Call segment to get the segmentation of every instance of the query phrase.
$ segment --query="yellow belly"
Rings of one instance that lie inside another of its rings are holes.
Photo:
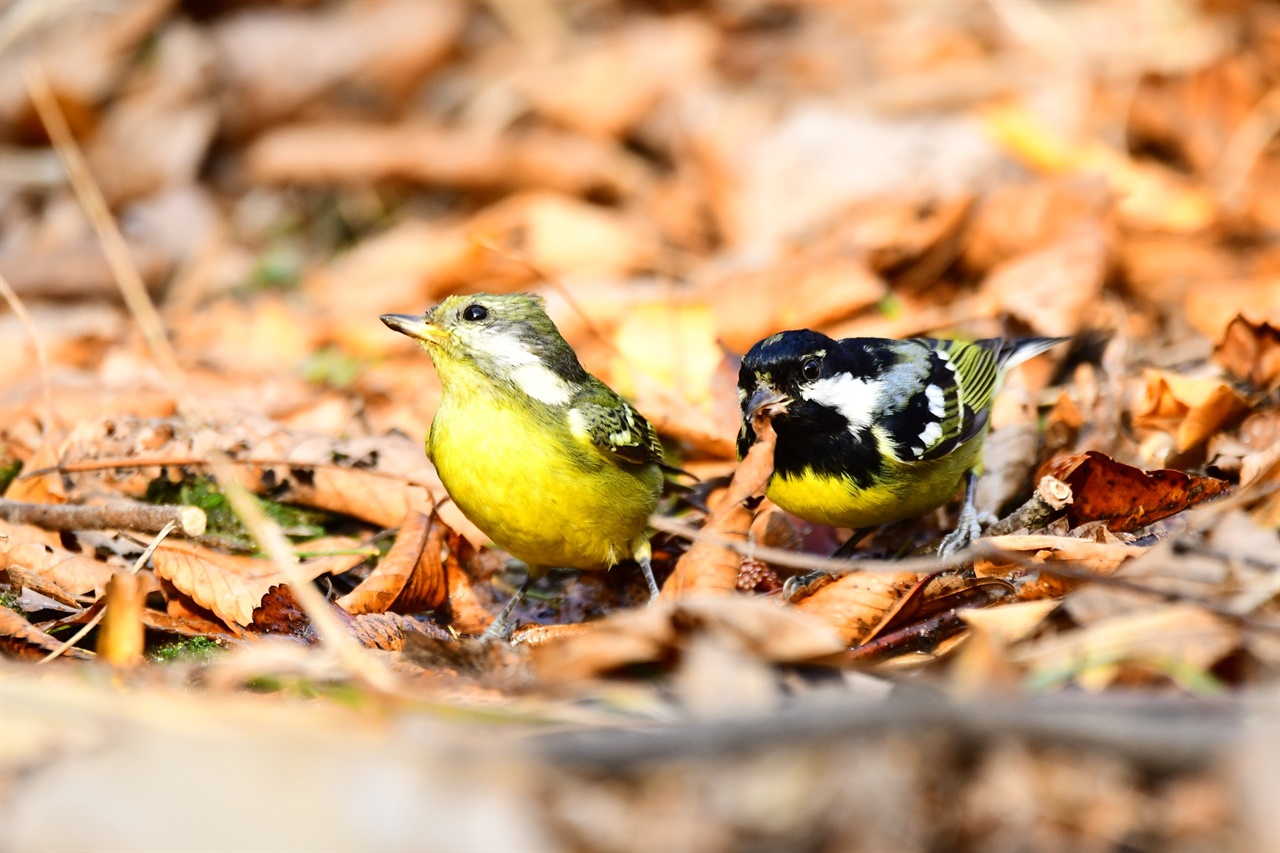
[[[629,557],[660,497],[664,477],[656,464],[625,468],[590,447],[575,446],[566,423],[562,442],[529,412],[498,403],[485,394],[451,404],[447,397],[433,422],[427,449],[448,492],[463,513],[501,547],[530,566],[601,570]]]
[[[980,454],[980,442],[972,442],[944,458],[924,463],[901,463],[890,460],[884,481],[865,489],[857,486],[851,479],[820,476],[806,468],[799,476],[783,477],[775,474],[767,490],[768,497],[785,510],[807,521],[838,527],[855,528],[873,527],[925,515],[950,500],[960,488],[964,475],[976,462]]]

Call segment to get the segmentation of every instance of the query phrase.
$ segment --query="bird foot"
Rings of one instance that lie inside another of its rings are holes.
[[[783,600],[789,603],[794,603],[799,600],[807,597],[836,579],[836,575],[823,571],[817,571],[803,575],[798,575],[787,578],[783,585],[781,593]]]
[[[938,556],[944,558],[964,549],[975,540],[981,536],[981,529],[978,514],[971,505],[965,504],[961,512],[955,530],[943,537],[937,552]]]

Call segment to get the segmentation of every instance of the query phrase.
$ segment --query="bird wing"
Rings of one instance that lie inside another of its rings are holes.
[[[655,463],[660,465],[664,462],[663,450],[655,429],[638,411],[601,382],[588,382],[573,398],[569,412],[570,425],[575,435],[589,442],[607,455],[635,464]]]
[[[886,376],[889,393],[885,397],[889,408],[882,414],[881,427],[891,442],[896,456],[903,461],[927,461],[945,457],[981,432],[987,423],[990,402],[998,384],[1001,342],[997,340],[967,342],[918,338],[894,343],[898,365],[891,368]]]

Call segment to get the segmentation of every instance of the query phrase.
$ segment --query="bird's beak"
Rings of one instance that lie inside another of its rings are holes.
[[[424,343],[433,344],[443,344],[448,332],[431,322],[428,315],[385,314],[380,316],[381,321],[391,329]]]
[[[759,413],[772,416],[786,412],[787,406],[793,401],[790,397],[777,391],[768,385],[761,383],[747,403],[746,420],[751,423]]]

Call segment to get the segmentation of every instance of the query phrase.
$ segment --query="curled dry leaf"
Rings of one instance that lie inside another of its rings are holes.
[[[773,472],[773,455],[776,437],[768,416],[757,416],[756,431],[757,439],[739,465],[721,501],[712,512],[701,532],[707,536],[745,543],[757,507],[762,500],[767,483]],[[677,599],[692,595],[729,593],[736,589],[742,557],[734,550],[704,539],[698,539],[680,559],[662,591],[663,598]]]
[[[1073,501],[1067,508],[1067,516],[1073,528],[1090,521],[1106,520],[1108,529],[1115,532],[1132,532],[1161,519],[1173,515],[1223,492],[1228,484],[1222,480],[1191,475],[1178,471],[1165,469],[1148,472],[1120,463],[1096,450],[1055,459],[1042,467],[1041,474],[1047,474],[1065,482],[1072,488]]]
[[[865,643],[948,611],[985,607],[1013,594],[1015,590],[1012,584],[1000,578],[990,577],[965,578],[953,572],[935,572],[922,579],[895,603],[876,627],[860,642]]]
[[[30,590],[47,597],[54,601],[72,608],[79,609],[80,605],[69,592],[50,579],[34,572],[29,571],[15,563],[5,567],[11,591],[18,595],[23,590]]]
[[[624,667],[648,663],[666,663],[677,659],[693,640],[703,638],[744,653],[757,660],[775,663],[831,664],[837,662],[844,647],[839,637],[824,624],[759,598],[711,596],[659,602],[645,609],[620,612],[592,625],[590,631],[574,632],[531,646],[533,666],[540,680],[563,683],[603,676]]]
[[[459,570],[454,556],[458,543],[457,539],[438,518],[411,509],[402,522],[395,543],[373,572],[348,594],[338,599],[336,603],[350,614],[382,613],[393,609],[399,612],[419,612],[439,608],[447,599],[446,563],[452,560],[454,571]]]
[[[1238,420],[1249,408],[1245,399],[1229,385],[1218,380],[1189,378],[1165,371],[1147,370],[1144,375],[1146,385],[1143,397],[1136,405],[1133,413],[1135,426],[1166,430],[1175,434],[1177,452],[1182,453],[1204,441]]]
[[[914,573],[863,573],[853,572],[830,582],[796,603],[796,610],[819,619],[835,628],[846,646],[855,646],[865,641],[884,621],[908,592],[917,585],[918,575]]]
[[[6,570],[12,566],[39,575],[74,597],[102,590],[116,569],[109,564],[85,555],[71,552],[61,547],[58,534],[30,526],[10,524],[0,520],[0,570]]]
[[[1259,389],[1274,390],[1280,386],[1280,330],[1267,322],[1253,323],[1242,315],[1237,315],[1230,323],[1220,343],[1215,347],[1213,358],[1234,377]]]
[[[1007,551],[1025,553],[1030,562],[1043,567],[1038,569],[1023,562],[1014,562],[996,557],[977,559],[974,564],[975,574],[980,577],[1003,577],[1013,582],[1017,589],[1017,598],[1021,601],[1058,600],[1085,582],[1081,579],[1053,572],[1055,567],[1100,576],[1111,576],[1127,562],[1145,555],[1148,549],[1112,541],[1102,542],[1064,536],[1042,535],[1001,535],[983,539],[984,544]]]
[[[42,659],[51,651],[60,647],[63,642],[30,624],[23,616],[7,607],[0,606],[0,649],[9,655],[25,659]],[[82,650],[73,647],[64,652],[62,656],[80,659],[89,659],[93,656]]]

